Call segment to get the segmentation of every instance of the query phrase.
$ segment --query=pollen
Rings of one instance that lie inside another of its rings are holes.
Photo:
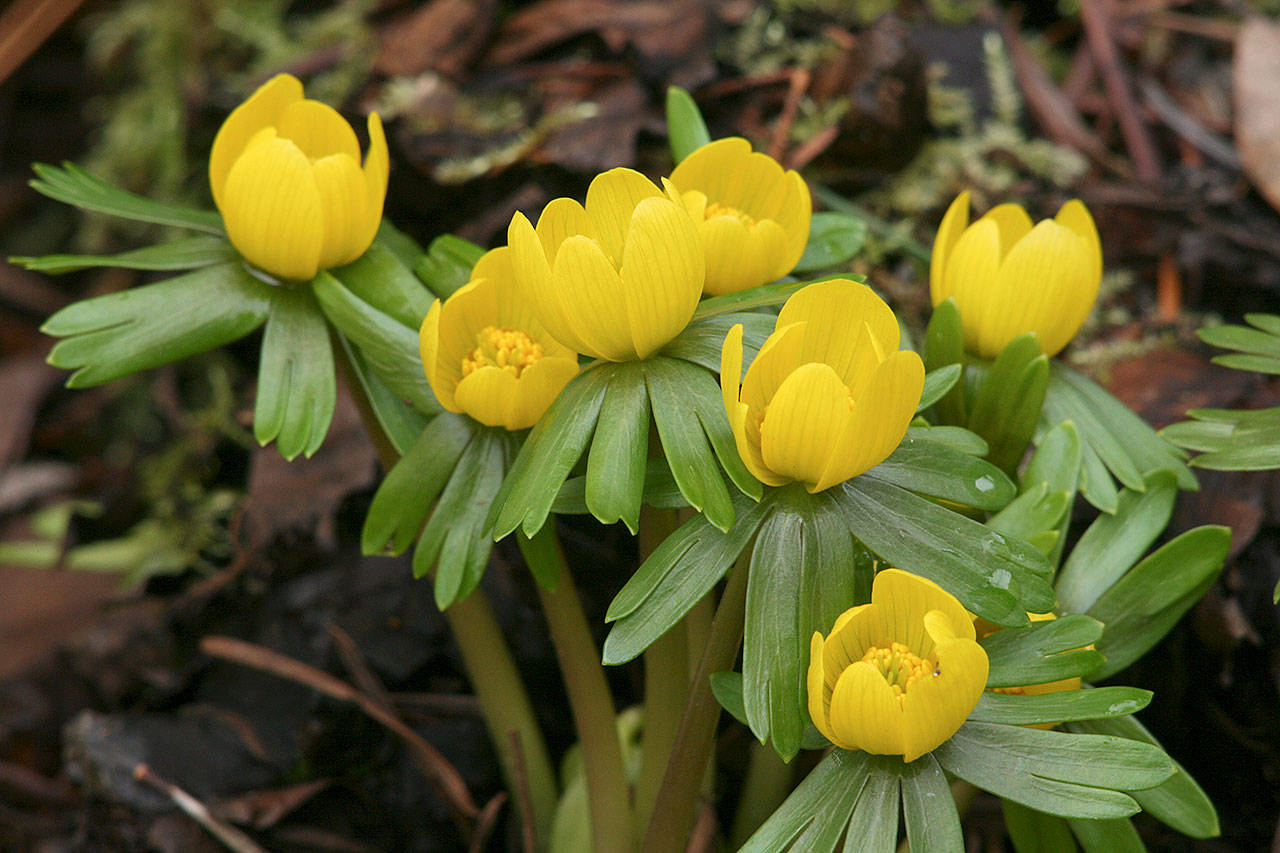
[[[860,660],[871,664],[880,672],[892,689],[895,696],[900,703],[912,684],[922,678],[936,676],[940,674],[937,664],[930,660],[919,656],[903,643],[894,642],[888,647],[871,646]]]
[[[709,220],[718,216],[729,216],[737,219],[749,229],[755,226],[757,221],[754,217],[738,208],[717,202],[709,202],[705,209],[705,219]]]
[[[507,327],[486,326],[476,336],[477,344],[462,361],[462,377],[466,376],[483,366],[497,367],[519,378],[524,370],[544,357],[544,348],[525,332]]]

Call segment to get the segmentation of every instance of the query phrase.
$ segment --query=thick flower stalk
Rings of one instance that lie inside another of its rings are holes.
[[[871,603],[854,607],[840,616],[826,639],[818,632],[813,633],[807,681],[810,714],[818,730],[838,747],[878,754],[901,755],[908,763],[941,745],[958,730],[983,694],[989,667],[987,654],[976,641],[973,619],[954,597],[931,581],[897,569],[886,569],[875,575]]]
[[[740,138],[726,138],[704,145],[685,158],[671,174],[670,183],[698,226],[706,252],[706,279],[703,291],[711,295],[727,294],[773,281],[791,272],[804,251],[809,235],[812,207],[809,189],[797,171],[784,169],[768,155],[752,151],[750,143]]]
[[[466,414],[487,426],[516,430],[532,427],[578,370],[577,354],[550,336],[520,297],[511,267],[511,250],[505,247],[488,251],[475,265],[470,281],[443,302],[437,299],[427,313],[420,331],[421,356],[427,379],[441,405],[449,411]]]
[[[369,247],[380,224],[389,174],[388,150],[380,119],[375,112],[368,115],[369,150],[362,169],[359,143],[351,126],[337,111],[322,103],[304,98],[302,84],[289,74],[280,74],[268,81],[230,114],[217,134],[211,151],[209,176],[215,203],[222,215],[229,239],[248,262],[272,275],[289,280],[309,280],[322,270],[354,261]]]
[[[534,228],[523,214],[517,213],[509,226],[508,237],[516,279],[541,323],[555,339],[575,351],[604,360],[618,362],[647,358],[682,331],[690,320],[701,294],[705,267],[702,247],[695,225],[686,212],[643,175],[630,169],[616,168],[598,175],[590,184],[584,206],[566,197],[549,202]]]
[[[724,402],[740,455],[750,472],[762,482],[776,487],[792,481],[802,481],[811,493],[823,491],[863,472],[883,461],[900,443],[919,402],[923,387],[924,367],[914,352],[899,351],[899,326],[890,308],[867,286],[847,280],[834,280],[803,287],[782,306],[774,331],[765,342],[739,386],[742,361],[742,325],[734,326],[723,343],[720,379]]]
[[[1081,327],[1096,300],[1102,272],[1102,254],[1097,230],[1087,208],[1076,199],[1065,203],[1054,218],[1034,225],[1024,209],[1014,204],[1000,204],[970,225],[968,192],[956,198],[945,214],[935,240],[930,273],[931,300],[935,306],[952,297],[959,308],[967,350],[984,358],[994,358],[1011,340],[1028,332],[1035,332],[1043,354],[1051,356],[1059,352]]]

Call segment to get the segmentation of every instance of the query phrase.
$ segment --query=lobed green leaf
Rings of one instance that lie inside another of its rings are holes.
[[[674,163],[678,164],[695,150],[711,141],[709,133],[698,106],[687,90],[678,86],[669,86],[666,95],[665,109],[669,143]]]
[[[238,253],[224,237],[201,235],[112,255],[82,255],[60,254],[32,257],[11,257],[10,262],[33,271],[54,274],[73,272],[94,267],[115,267],[142,270],[181,270],[197,268],[238,259]]]
[[[221,217],[215,212],[157,202],[117,188],[91,175],[72,163],[65,162],[59,167],[46,164],[34,164],[33,169],[37,177],[30,181],[30,186],[43,195],[76,207],[127,219],[203,231],[218,235],[224,234]]]
[[[1006,628],[984,637],[979,641],[987,653],[989,661],[988,688],[1020,687],[1087,675],[1102,662],[1102,655],[1086,647],[1098,640],[1103,630],[1102,624],[1091,617],[1077,614],[1064,616],[1055,620],[1035,623],[1024,628]]]
[[[333,355],[327,323],[314,298],[308,290],[280,288],[271,294],[271,306],[262,341],[254,415],[254,436],[262,446],[274,440],[283,457],[290,461],[300,453],[310,457],[321,445],[334,415],[337,393]]]

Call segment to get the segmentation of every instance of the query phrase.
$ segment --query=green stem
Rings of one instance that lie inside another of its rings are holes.
[[[753,740],[749,764],[731,834],[730,849],[739,849],[787,797],[793,787],[793,767],[781,760],[773,746]]]
[[[710,688],[710,674],[732,668],[742,637],[746,603],[746,592],[751,549],[747,549],[733,569],[713,621],[709,638],[701,658],[653,812],[642,846],[643,853],[667,853],[684,850],[698,800],[698,791],[704,777],[704,769],[711,756],[720,707]]]
[[[518,533],[516,537],[522,553],[536,577],[556,577],[552,590],[535,583],[556,651],[578,734],[587,785],[592,834],[592,850],[598,853],[631,853],[633,846],[632,811],[616,722],[616,710],[604,673],[599,652],[592,636],[554,531],[553,522],[549,522],[529,540]]]

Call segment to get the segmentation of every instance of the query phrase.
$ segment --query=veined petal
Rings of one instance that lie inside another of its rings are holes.
[[[791,373],[803,363],[800,358],[805,334],[805,323],[784,324],[780,322],[765,342],[748,368],[741,387],[740,400],[749,406],[753,416],[762,413],[781,385]]]
[[[787,252],[784,257],[785,265],[780,259],[779,266],[785,266],[785,272],[778,274],[775,278],[792,270],[803,254],[809,238],[812,214],[812,202],[809,189],[803,178],[795,170],[788,170],[785,175],[788,185],[788,190],[777,212],[773,218],[780,226],[787,236]]]
[[[455,400],[460,410],[486,426],[512,428],[506,426],[513,418],[513,413],[518,393],[519,379],[512,374],[495,366],[485,365],[477,368],[459,381],[454,393]]]
[[[905,749],[902,727],[902,715],[898,700],[880,672],[869,663],[858,662],[849,666],[840,674],[832,694],[830,706],[830,727],[838,739],[873,754],[902,754]]]
[[[460,378],[461,363],[478,344],[477,336],[485,327],[497,324],[499,311],[498,290],[495,280],[474,278],[461,287],[444,302],[441,313],[439,343],[441,377],[457,382]]]
[[[948,637],[952,621],[938,610],[925,614],[924,622],[936,641],[934,652],[937,660],[936,675],[917,680],[906,693],[902,701],[903,759],[908,762],[939,746],[956,732],[980,699],[988,677],[989,663],[986,653],[978,643],[970,639]]]
[[[290,141],[278,138],[274,128],[267,127],[255,134],[228,172],[224,188],[222,212],[229,239],[249,262],[272,274],[286,279],[308,280],[318,272],[324,230],[324,220],[320,198],[311,163],[304,153]]]
[[[648,178],[635,170],[619,167],[597,175],[588,187],[585,206],[587,214],[596,231],[596,236],[605,255],[616,268],[621,261],[624,245],[636,207],[643,199],[664,195]]]
[[[511,265],[522,298],[531,305],[542,327],[560,343],[578,352],[587,352],[585,344],[578,335],[567,314],[566,308],[553,278],[551,267],[541,241],[533,227],[522,213],[516,212],[508,227],[508,242],[511,252]]]
[[[703,289],[709,295],[722,295],[766,283],[772,279],[769,274],[769,265],[772,259],[764,254],[762,245],[753,240],[745,225],[736,218],[728,215],[720,215],[701,221],[698,228],[706,256],[706,277]]]
[[[980,220],[990,220],[995,222],[999,229],[1001,258],[1003,259],[1014,245],[1031,231],[1033,223],[1026,211],[1019,205],[1011,203],[1006,203],[997,206],[988,211]]]
[[[339,153],[313,160],[312,164],[315,181],[320,194],[320,203],[324,221],[324,233],[319,264],[322,269],[344,264],[354,260],[367,249],[368,223],[369,217],[367,183],[357,161],[344,153]]]
[[[538,220],[536,230],[549,264],[554,264],[557,251],[564,240],[572,236],[583,235],[594,239],[598,237],[597,231],[586,211],[575,199],[560,197],[548,202]]]
[[[788,242],[789,236],[779,223],[771,219],[766,219],[757,222],[750,230],[750,244],[752,251],[763,257],[764,261],[762,265],[764,270],[761,284],[774,281],[791,272],[799,256],[792,258]]]
[[[807,484],[817,484],[833,453],[833,429],[838,433],[851,416],[849,394],[841,379],[829,365],[809,362],[794,370],[783,382],[770,401],[760,428],[762,457],[769,470]]]
[[[978,324],[989,311],[1000,311],[1003,306],[991,297],[991,286],[1000,267],[1000,245],[999,228],[996,222],[979,220],[964,231],[947,254],[945,274],[946,292],[941,298],[954,297],[962,318],[966,349],[978,353]]]
[[[828,740],[845,749],[855,749],[853,745],[839,740],[830,726],[829,715],[831,688],[826,687],[826,677],[823,664],[823,650],[824,644],[822,635],[816,631],[811,638],[810,664],[806,674],[808,708],[811,719],[817,728]]]
[[[776,486],[785,484],[788,480],[769,471],[763,462],[757,436],[753,442],[746,427],[749,409],[746,403],[739,402],[739,381],[737,377],[741,376],[743,326],[737,323],[728,333],[722,347],[720,378],[723,400],[740,458],[754,477],[764,483]]]
[[[966,191],[959,194],[948,208],[940,224],[933,248],[930,267],[930,289],[932,305],[936,306],[952,294],[951,286],[947,281],[945,274],[950,253],[969,223],[969,193]]]
[[[873,582],[872,599],[885,622],[886,629],[894,640],[905,644],[923,658],[932,655],[937,637],[952,636],[972,640],[976,637],[972,619],[957,599],[933,581],[898,569],[890,568],[877,573]],[[950,633],[944,636],[938,633],[942,629],[935,624],[932,635],[924,616],[933,612],[940,613],[948,621]]]
[[[444,408],[454,412],[458,411],[454,402],[453,388],[456,384],[458,371],[453,371],[453,377],[442,381],[439,369],[439,324],[442,308],[442,300],[436,299],[430,308],[421,326],[419,335],[420,353],[426,377],[437,399]]]
[[[668,179],[664,179],[664,187],[669,197],[682,203],[694,222],[701,223],[706,219],[705,213],[708,201],[705,194],[695,189],[682,194]]]
[[[695,225],[681,206],[664,197],[645,198],[636,205],[624,247],[619,275],[635,354],[644,359],[684,330],[695,310],[703,287],[705,260]]]
[[[517,430],[532,427],[542,416],[563,389],[579,373],[579,363],[574,354],[567,356],[546,356],[524,369],[518,380],[515,397],[505,427],[509,430]]]
[[[1057,223],[1071,230],[1084,239],[1090,252],[1092,275],[1100,280],[1103,269],[1103,263],[1100,239],[1093,219],[1083,202],[1074,199],[1064,204],[1055,217]]]
[[[730,186],[738,182],[740,177],[732,166],[747,157],[752,151],[749,141],[739,137],[730,137],[713,141],[696,149],[677,165],[670,176],[670,180],[682,193],[692,190],[701,191],[709,200],[724,201]]]
[[[873,366],[867,363],[867,354],[877,348],[882,353],[897,351],[900,339],[900,330],[895,316],[886,303],[867,286],[847,279],[836,279],[808,285],[789,298],[779,313],[778,326],[798,322],[806,322],[805,339],[799,355],[800,362],[818,361],[830,364],[851,391],[865,380],[859,378]],[[864,323],[875,340],[875,347],[869,348],[869,343],[858,334]]]
[[[261,86],[229,115],[216,135],[210,154],[209,177],[215,203],[221,211],[223,206],[224,186],[232,165],[244,150],[250,139],[264,127],[274,126],[279,116],[289,104],[303,99],[303,87],[300,81],[288,74],[279,74]]]
[[[584,236],[572,236],[561,244],[553,269],[554,284],[563,305],[565,317],[584,346],[579,351],[597,358],[613,361],[631,360],[638,357],[632,338],[623,284],[616,270],[594,240]]]
[[[828,697],[834,689],[836,681],[844,670],[860,660],[869,648],[876,646],[888,646],[894,639],[877,606],[872,603],[851,608],[839,617],[824,645],[823,652],[823,664],[826,675],[825,689]]]
[[[366,230],[364,240],[366,248],[371,244],[381,222],[389,176],[389,154],[383,126],[379,116],[376,112],[368,115],[367,126],[370,143],[363,167],[363,172],[366,184]]]
[[[541,342],[546,335],[529,300],[523,297],[512,264],[512,250],[507,245],[487,251],[476,263],[470,275],[472,280],[487,279],[493,282],[496,313],[492,323],[498,326],[523,330]],[[567,349],[557,342],[549,341],[558,349]]]
[[[731,422],[733,418],[732,413],[739,403],[740,380],[743,356],[742,343],[744,328],[742,324],[735,324],[728,332],[722,344],[720,371],[720,383],[724,405]]]
[[[293,142],[310,158],[314,160],[340,153],[348,155],[354,162],[359,163],[361,159],[358,140],[349,123],[333,108],[319,101],[305,99],[292,102],[283,109],[275,125],[279,136]]]

